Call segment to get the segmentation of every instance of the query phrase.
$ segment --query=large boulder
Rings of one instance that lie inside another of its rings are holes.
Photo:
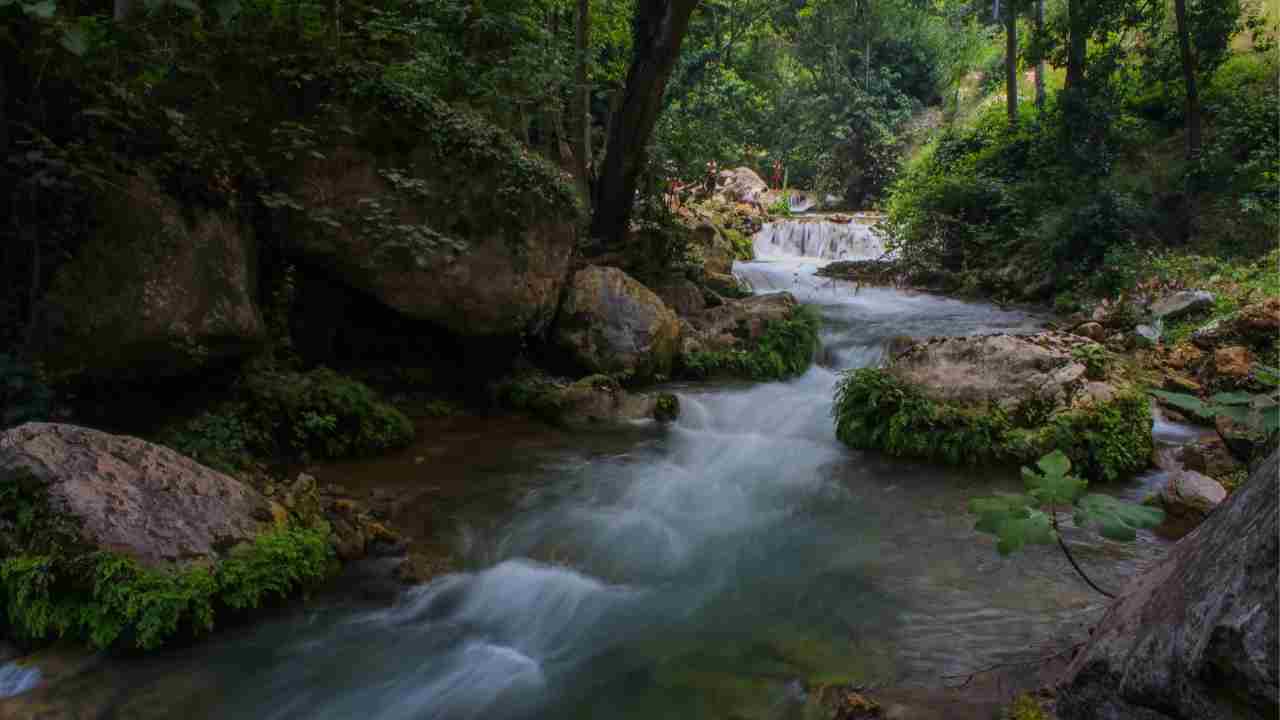
[[[604,375],[593,375],[573,381],[549,377],[537,372],[505,378],[493,387],[495,399],[506,408],[530,413],[557,425],[569,427],[598,427],[650,420],[668,421],[677,418],[679,411],[679,399],[668,393],[629,393],[615,379]]]
[[[696,256],[701,261],[704,271],[710,274],[731,275],[735,258],[735,250],[732,244],[725,236],[719,227],[709,222],[701,222],[693,229],[693,249]]]
[[[76,519],[83,540],[99,549],[123,553],[147,565],[210,559],[238,543],[251,540],[273,520],[272,504],[248,485],[199,464],[171,450],[133,437],[110,434],[72,425],[29,422],[0,434],[0,476],[25,471],[47,484],[48,499],[54,508]]]
[[[1212,307],[1215,299],[1212,293],[1201,290],[1184,290],[1172,293],[1155,301],[1150,307],[1151,314],[1155,317],[1170,320],[1189,314]]]
[[[439,148],[427,145],[405,154],[379,154],[353,147],[337,148],[323,157],[306,160],[298,177],[296,193],[309,213],[343,219],[339,222],[309,226],[291,234],[299,258],[407,317],[429,321],[465,337],[511,337],[540,333],[550,325],[567,276],[576,240],[572,205],[547,203],[544,209],[512,221],[501,209],[505,164],[494,160],[466,169],[453,167],[459,160],[441,161]],[[554,171],[514,153],[509,163],[527,162],[550,178],[547,183],[554,188]],[[467,183],[457,183],[458,172],[467,177]]]
[[[680,328],[677,317],[657,295],[619,269],[610,267],[588,266],[575,273],[562,305],[554,334],[555,341],[580,367],[594,373],[630,375],[639,379],[668,374],[676,353]]]
[[[1228,316],[1216,319],[1194,331],[1190,339],[1195,345],[1205,350],[1211,350],[1219,346],[1232,342],[1243,342],[1251,345],[1266,346],[1274,343],[1280,331],[1280,298],[1272,297],[1260,302],[1249,305]]]
[[[93,235],[68,263],[59,268],[37,312],[32,349],[56,374],[132,379],[181,376],[198,372],[210,363],[246,356],[260,345],[265,328],[256,302],[256,245],[251,231],[230,213],[184,208],[148,177],[135,176],[119,180],[119,191],[96,202]]]
[[[1058,696],[1057,711],[1062,720],[1264,720],[1280,715],[1280,666],[1277,615],[1280,558],[1277,519],[1280,514],[1280,452],[1273,452],[1249,480],[1195,531],[1180,541],[1163,560],[1133,580],[1094,630],[1089,641],[1072,662]]]
[[[790,318],[798,305],[796,298],[789,292],[780,292],[747,297],[730,301],[687,318],[683,322],[684,327],[681,339],[682,351],[686,353],[705,351],[726,351],[750,346],[752,341],[759,339],[771,323]]]
[[[1171,515],[1196,520],[1204,518],[1226,499],[1227,493],[1224,487],[1216,480],[1193,470],[1183,470],[1172,473],[1160,495],[1160,499],[1164,507]]]
[[[681,316],[687,316],[700,313],[707,308],[706,294],[694,283],[686,279],[680,279],[650,286],[652,290],[662,299],[665,304]]]
[[[1045,332],[1033,335],[998,334],[981,336],[932,338],[919,341],[912,348],[898,356],[888,371],[901,380],[920,389],[925,396],[936,401],[975,404],[994,402],[1008,409],[1033,396],[1050,398],[1062,407],[1085,381],[1086,366],[1072,355],[1072,350],[1090,344],[1087,339],[1067,333]]]
[[[764,193],[769,189],[767,183],[752,169],[745,167],[740,167],[734,169],[721,171],[719,175],[717,191],[724,201],[731,203],[746,203],[759,202]]]

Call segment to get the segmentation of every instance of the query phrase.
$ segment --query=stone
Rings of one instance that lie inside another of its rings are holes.
[[[739,297],[750,291],[745,288],[737,277],[731,274],[707,272],[704,276],[703,281],[707,288],[719,295],[731,298]]]
[[[1094,322],[1086,322],[1072,329],[1073,334],[1082,336],[1098,342],[1103,342],[1106,338],[1106,330],[1100,323]]]
[[[665,304],[680,316],[686,316],[699,313],[706,309],[707,305],[706,297],[702,289],[689,280],[680,280],[653,286],[652,290],[660,297]]]
[[[1190,337],[1191,342],[1197,347],[1203,350],[1211,350],[1231,336],[1233,332],[1230,322],[1226,319],[1218,318],[1196,329]]]
[[[747,167],[739,167],[733,169],[720,171],[717,189],[717,193],[727,202],[736,203],[747,203],[760,202],[764,193],[768,191],[768,186],[762,178],[753,170]]]
[[[1214,479],[1193,470],[1182,470],[1171,474],[1161,493],[1161,501],[1166,511],[1173,515],[1181,517],[1204,517],[1214,510],[1227,496],[1225,488]]]
[[[673,406],[669,402],[659,403],[660,395],[627,392],[615,381],[605,376],[590,376],[561,389],[557,401],[560,407],[559,422],[567,426],[584,426],[621,423],[655,419],[672,420],[678,413],[678,403]]]
[[[1170,294],[1152,303],[1150,310],[1153,316],[1170,320],[1213,307],[1215,298],[1212,293],[1201,290],[1184,290]]]
[[[433,323],[460,336],[472,338],[508,338],[539,334],[550,326],[564,287],[576,241],[575,221],[571,211],[545,207],[514,230],[495,221],[495,201],[488,176],[500,170],[493,168],[468,168],[459,174],[440,172],[442,163],[424,161],[431,152],[424,147],[394,161],[405,167],[413,166],[422,155],[423,171],[401,181],[421,184],[420,192],[404,193],[386,175],[387,160],[355,148],[341,147],[327,151],[323,159],[308,159],[301,169],[294,193],[308,209],[339,214],[368,214],[367,200],[395,197],[395,226],[419,228],[420,232],[406,236],[387,230],[361,232],[358,221],[320,232],[311,226],[290,239],[297,255],[307,263],[405,316]],[[456,177],[469,177],[468,183],[456,183]]]
[[[439,575],[449,572],[451,564],[449,558],[435,557],[420,553],[412,553],[396,566],[393,572],[394,577],[402,583],[409,585],[424,584]]]
[[[1200,439],[1182,446],[1179,451],[1179,460],[1186,469],[1195,471],[1217,479],[1225,478],[1242,469],[1242,464],[1232,456],[1221,437],[1212,436]]]
[[[1246,306],[1237,313],[1234,319],[1234,328],[1237,333],[1244,338],[1254,342],[1274,341],[1280,333],[1280,297],[1270,297],[1264,301]]]
[[[1260,433],[1247,426],[1224,415],[1219,415],[1214,418],[1214,424],[1218,434],[1231,454],[1242,462],[1248,462],[1252,460],[1255,454],[1265,440]]]
[[[1253,360],[1252,354],[1248,348],[1241,346],[1232,346],[1217,349],[1214,354],[1214,372],[1220,378],[1229,378],[1235,380],[1242,380],[1249,376]]]
[[[72,425],[29,422],[0,434],[0,473],[27,470],[48,484],[49,500],[56,508],[80,520],[82,539],[100,549],[123,553],[148,566],[214,559],[234,545],[251,540],[272,521],[269,501],[248,485],[199,464],[167,448],[132,437],[111,434]]]
[[[1153,346],[1159,343],[1161,336],[1160,330],[1153,326],[1144,324],[1138,324],[1133,331],[1133,338],[1137,346]]]
[[[1197,367],[1204,357],[1205,353],[1192,344],[1181,343],[1170,349],[1165,358],[1165,364],[1169,367],[1178,370]]]
[[[735,251],[733,245],[715,225],[708,222],[702,222],[695,227],[692,234],[694,254],[700,259],[705,272],[718,275],[731,275],[735,258]]]
[[[92,235],[55,274],[49,290],[38,305],[29,348],[51,371],[117,380],[193,375],[214,364],[244,358],[260,347],[266,330],[257,303],[257,246],[250,228],[238,222],[233,215],[184,207],[148,177],[136,176],[120,181],[123,187],[97,202]]]
[[[1277,520],[1280,515],[1280,453],[1274,451],[1245,484],[1191,533],[1174,546],[1167,556],[1132,580],[1110,607],[1068,669],[1058,693],[1056,711],[1061,720],[1261,720],[1275,718],[1280,711],[1280,666],[1277,612],[1280,559]]]
[[[1193,380],[1177,373],[1169,372],[1164,376],[1164,389],[1169,391],[1196,394],[1200,393],[1202,389],[1201,385]]]
[[[1009,409],[1031,396],[1052,397],[1059,406],[1066,405],[1075,388],[1085,381],[1086,367],[1072,356],[1072,349],[1091,342],[1076,335],[1050,331],[1026,336],[1003,334],[963,337],[931,338],[919,341],[908,351],[899,355],[887,369],[892,375],[917,388],[931,400],[975,405],[994,401]]]
[[[685,319],[682,324],[681,351],[686,353],[700,351],[722,351],[736,349],[761,337],[770,323],[789,318],[798,304],[794,296],[786,292],[759,295],[728,301],[721,305]]]
[[[676,351],[680,329],[677,317],[656,294],[617,268],[588,266],[576,272],[563,302],[554,332],[554,340],[578,365],[593,373],[623,373],[642,379],[669,374]]]

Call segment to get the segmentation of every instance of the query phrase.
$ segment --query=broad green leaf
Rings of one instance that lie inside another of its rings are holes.
[[[1258,364],[1253,365],[1254,374],[1257,379],[1265,384],[1273,386],[1280,386],[1280,369],[1275,368]]]
[[[240,15],[242,8],[240,0],[221,0],[214,5],[214,9],[224,26],[228,26]]]
[[[1224,405],[1249,405],[1256,397],[1250,393],[1240,392],[1221,392],[1214,395],[1210,398],[1211,402]]]
[[[81,27],[71,27],[65,31],[60,41],[63,48],[74,55],[81,57],[85,55],[89,49],[89,41],[88,36]]]
[[[1271,406],[1262,409],[1260,412],[1262,430],[1268,434],[1273,433],[1280,430],[1280,406]]]
[[[1033,507],[1035,499],[1024,495],[998,495],[991,497],[974,499],[970,503],[970,509],[980,516],[974,529],[997,537],[997,549],[1002,555],[1006,555],[1029,543],[1042,544],[1052,542],[1053,537],[1049,515]]]
[[[1071,462],[1067,455],[1060,450],[1056,450],[1044,456],[1038,461],[1037,465],[1043,474],[1047,476],[1064,476],[1071,470]]]
[[[54,15],[56,11],[56,4],[55,0],[43,0],[40,2],[23,5],[23,10],[27,15],[41,19],[51,19]]]
[[[1121,541],[1132,541],[1136,536],[1136,530],[1157,527],[1164,520],[1164,513],[1160,509],[1120,500],[1109,495],[1097,494],[1089,494],[1079,500],[1073,519],[1078,527],[1096,525],[1101,535],[1109,539]]]
[[[1211,418],[1214,414],[1211,407],[1195,397],[1187,394],[1156,390],[1147,390],[1150,394],[1177,408],[1182,409],[1205,418]]]

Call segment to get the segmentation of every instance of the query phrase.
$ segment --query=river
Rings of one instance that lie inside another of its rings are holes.
[[[389,598],[348,593],[317,597],[304,607],[146,662],[110,662],[77,678],[69,688],[122,717],[245,718],[365,718],[372,720],[579,718],[803,718],[810,689],[826,683],[929,686],[992,664],[1025,660],[1071,645],[1099,615],[1102,600],[1073,575],[1057,548],[1043,545],[1003,559],[965,511],[970,496],[1019,487],[1013,469],[954,469],[853,451],[835,441],[829,409],[840,370],[878,363],[889,336],[1033,331],[1042,319],[1021,311],[887,289],[862,288],[817,277],[812,272],[829,258],[867,256],[866,228],[853,229],[848,240],[823,238],[822,259],[799,256],[803,248],[757,236],[758,262],[739,264],[737,271],[757,292],[788,291],[820,311],[824,324],[820,361],[801,377],[783,383],[675,385],[683,410],[678,422],[579,435],[573,443],[512,443],[499,460],[476,458],[476,483],[522,488],[516,502],[452,511],[450,535],[462,570]],[[1068,528],[1067,538],[1099,584],[1114,588],[1162,553],[1167,543],[1144,532],[1135,543],[1106,542]],[[1157,480],[1150,475],[1111,491],[1138,498]],[[429,462],[402,468],[425,484],[433,481]]]

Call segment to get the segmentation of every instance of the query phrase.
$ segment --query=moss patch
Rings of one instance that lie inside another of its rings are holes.
[[[819,346],[820,319],[814,309],[798,305],[788,318],[770,323],[751,349],[736,349],[721,351],[697,351],[683,354],[680,358],[680,374],[686,377],[698,379],[714,376],[729,376],[762,381],[783,379],[801,374],[809,367]]]
[[[1152,450],[1151,421],[1148,400],[1137,392],[1122,393],[1109,402],[1061,410],[1052,413],[1008,412],[996,405],[965,406],[931,400],[882,369],[859,369],[846,374],[838,387],[833,411],[838,439],[851,447],[883,451],[896,456],[920,457],[957,464],[1029,463],[1054,449],[1062,450],[1086,478],[1112,480],[1130,475],[1146,467]]]
[[[6,558],[0,562],[0,630],[24,642],[35,643],[61,638],[84,642],[96,648],[125,647],[151,650],[177,638],[192,638],[213,630],[217,616],[258,608],[263,602],[287,597],[326,578],[335,567],[328,526],[306,528],[290,525],[279,526],[236,548],[215,564],[192,564],[176,568],[148,568],[121,554],[88,547],[80,540],[73,521],[50,509],[45,485],[27,473],[17,473],[0,480],[0,546]]]

